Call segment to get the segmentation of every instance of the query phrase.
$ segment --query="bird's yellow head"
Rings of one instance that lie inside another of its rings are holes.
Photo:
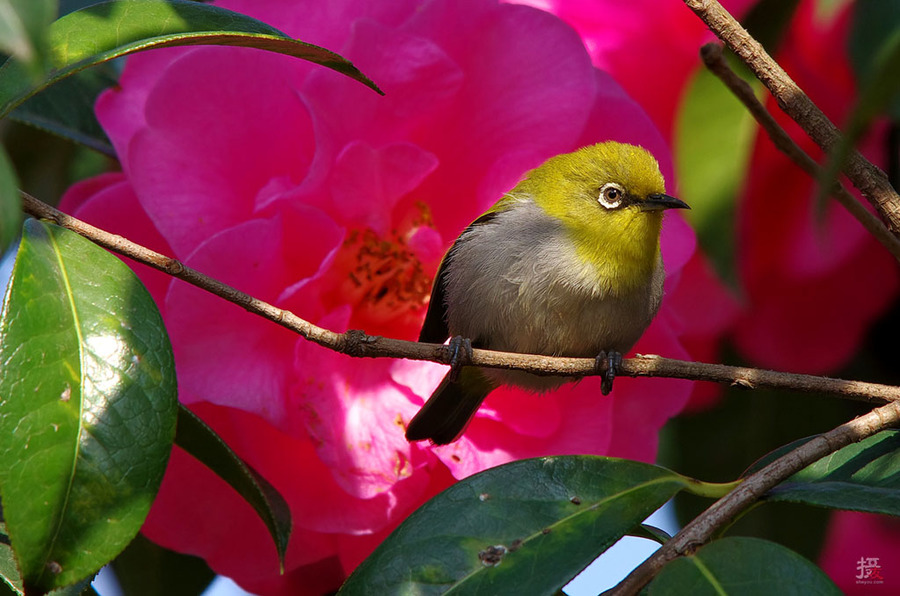
[[[665,194],[665,182],[655,158],[642,147],[615,142],[604,142],[551,158],[528,175],[510,195],[528,194],[549,215],[561,220],[582,261],[592,264],[611,291],[624,290],[646,281],[656,266],[663,211],[672,208],[689,208],[685,203]]]

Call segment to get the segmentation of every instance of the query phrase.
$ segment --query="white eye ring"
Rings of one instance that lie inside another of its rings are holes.
[[[607,183],[602,186],[599,192],[598,201],[605,209],[614,209],[620,207],[625,197],[625,190],[619,185],[615,183]]]

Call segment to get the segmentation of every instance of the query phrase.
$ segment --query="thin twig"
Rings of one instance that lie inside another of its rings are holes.
[[[638,355],[625,361],[617,374],[632,377],[643,376],[669,378],[676,378],[724,383],[743,389],[755,389],[759,388],[782,389],[808,393],[825,393],[877,405],[897,401],[900,396],[900,387],[859,381],[843,380],[829,377],[773,371],[755,368],[685,361],[654,356]],[[593,362],[589,359],[572,359],[581,362]],[[583,364],[579,369],[586,368]]]
[[[900,402],[895,402],[876,409],[811,440],[774,461],[749,477],[736,488],[695,518],[616,586],[603,596],[619,596],[637,594],[670,561],[680,556],[691,554],[711,537],[713,533],[761,498],[772,488],[814,462],[846,446],[860,441],[900,422]]]
[[[800,146],[796,144],[757,98],[751,86],[733,71],[724,58],[722,48],[718,43],[710,43],[701,47],[701,56],[707,68],[721,80],[744,105],[768,135],[776,147],[814,179],[821,179],[824,170]],[[831,190],[834,197],[842,205],[862,224],[864,228],[886,247],[896,259],[900,260],[900,238],[892,234],[878,218],[869,211],[838,182]]]
[[[826,153],[830,153],[841,141],[841,134],[838,129],[748,32],[715,0],[684,0],[685,4],[747,65],[754,74],[769,90],[782,110],[790,116]],[[874,206],[893,234],[900,234],[900,198],[892,187],[885,173],[855,150],[850,152],[843,172]]]
[[[361,331],[352,330],[345,333],[337,333],[317,326],[287,311],[260,300],[186,266],[177,260],[95,227],[60,211],[23,192],[23,210],[32,216],[48,220],[81,235],[102,247],[173,276],[240,306],[248,311],[278,324],[326,348],[356,357],[389,357],[449,363],[451,355],[446,346],[414,342],[368,335]],[[804,392],[823,393],[878,405],[900,400],[900,387],[823,377],[669,359],[656,356],[638,356],[624,361],[618,372],[620,376],[651,376],[726,383],[745,388],[780,388]],[[554,357],[474,349],[470,364],[490,368],[515,369],[542,375],[587,376],[606,373],[603,368],[598,369],[594,359]]]

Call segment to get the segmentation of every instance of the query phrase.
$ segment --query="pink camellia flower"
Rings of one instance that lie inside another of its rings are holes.
[[[838,511],[833,514],[826,539],[826,546],[821,555],[819,563],[823,569],[847,596],[893,595],[900,592],[900,575],[897,571],[900,567],[900,522],[893,517],[847,511]]]
[[[642,144],[658,157],[671,186],[672,165],[665,141],[644,112],[609,75],[595,69],[578,35],[558,18],[533,8],[480,0],[467,3],[345,0],[302,6],[287,0],[229,0],[218,4],[260,18],[301,39],[333,49],[352,60],[387,93],[384,97],[333,71],[283,56],[240,48],[203,47],[158,51],[130,58],[118,87],[101,96],[96,111],[119,155],[124,170],[73,186],[61,205],[92,222],[177,257],[190,266],[329,329],[412,339],[417,336],[439,259],[458,234],[530,169],[552,155],[606,139]],[[529,456],[581,453],[654,459],[659,428],[685,405],[691,383],[661,379],[620,379],[612,395],[603,399],[593,378],[541,397],[506,388],[491,395],[461,441],[439,448],[405,442],[404,426],[434,389],[444,369],[434,364],[383,359],[354,359],[333,353],[190,286],[139,266],[137,271],[159,303],[174,346],[182,402],[191,406],[288,499],[295,524],[283,577],[264,526],[229,487],[177,448],[143,532],[163,546],[203,557],[216,570],[257,593],[311,594],[331,590],[412,510],[455,480],[494,465]],[[667,301],[636,351],[689,358],[679,339],[690,315]],[[662,240],[670,293],[677,294],[682,270],[696,252],[693,232],[675,216],[667,219]],[[685,277],[713,287],[713,278],[686,272]]]
[[[575,28],[583,39],[595,66],[611,74],[646,111],[667,140],[671,140],[680,103],[686,88],[700,66],[699,47],[715,38],[704,23],[681,2],[660,2],[656,0],[633,0],[629,2],[614,0],[509,0],[513,2],[539,7],[555,14]],[[739,19],[757,0],[723,0],[722,5]]]
[[[819,373],[835,370],[851,358],[871,323],[893,302],[899,288],[896,260],[838,203],[831,199],[822,211],[814,204],[815,182],[781,154],[764,134],[758,137],[739,214],[739,241],[740,273],[746,295],[747,312],[737,326],[736,343],[742,353],[759,365],[785,370]],[[846,55],[846,41],[849,28],[849,7],[831,16],[821,13],[813,0],[801,3],[778,57],[783,67],[833,121],[843,122],[853,102],[855,86]],[[770,110],[805,150],[818,157],[814,144],[770,101]],[[884,135],[874,135],[861,149],[877,163],[884,162]]]

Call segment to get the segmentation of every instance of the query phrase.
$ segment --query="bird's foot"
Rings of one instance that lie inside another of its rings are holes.
[[[622,363],[623,358],[621,353],[612,350],[608,351],[601,351],[597,356],[595,360],[595,369],[598,373],[602,373],[601,392],[603,395],[607,395],[611,392],[614,380],[618,370]]]
[[[463,366],[471,362],[473,355],[473,350],[471,340],[458,335],[451,338],[447,346],[450,355],[449,362],[450,367],[449,382],[455,382]]]

